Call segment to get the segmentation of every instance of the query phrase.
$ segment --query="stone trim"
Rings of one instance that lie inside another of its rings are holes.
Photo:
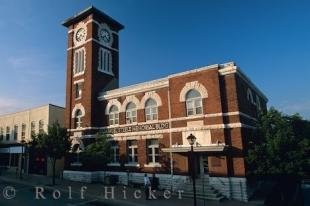
[[[192,81],[194,82],[187,82],[183,88],[180,93],[180,99],[179,97],[180,102],[182,102],[186,101],[186,96],[187,92],[191,90],[192,89],[193,89],[197,90],[200,94],[202,98],[206,98],[208,97],[208,93],[206,88],[201,84],[197,81]]]
[[[80,103],[79,103],[75,105],[72,111],[72,116],[70,117],[75,118],[75,114],[78,109],[81,110],[82,114],[81,118],[82,117],[86,116],[85,115],[85,110],[82,104]]]
[[[114,105],[118,107],[119,112],[120,112],[121,106],[122,106],[120,102],[116,99],[113,99],[109,100],[109,101],[107,105],[105,110],[105,114],[108,115],[109,113],[110,108]]]
[[[136,105],[136,109],[138,109],[140,107],[140,103],[139,99],[135,96],[133,95],[129,95],[131,96],[126,96],[126,98],[122,104],[120,111],[121,112],[125,112],[126,110],[127,104],[131,102],[132,102]]]
[[[143,109],[145,108],[145,104],[147,100],[151,98],[155,100],[157,104],[157,108],[158,107],[162,105],[162,102],[160,96],[154,91],[149,91],[151,92],[146,92],[141,100],[139,109]]]

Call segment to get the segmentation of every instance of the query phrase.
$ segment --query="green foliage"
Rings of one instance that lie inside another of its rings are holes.
[[[310,122],[302,119],[299,115],[288,116],[281,113],[272,107],[267,113],[260,116],[257,126],[257,134],[252,145],[249,146],[248,156],[247,159],[249,167],[249,173],[257,175],[283,175],[304,176],[309,168],[310,134]]]
[[[36,147],[36,148],[43,149],[48,157],[52,158],[53,159],[60,159],[70,150],[71,146],[71,142],[67,134],[67,132],[66,128],[62,128],[57,121],[53,124],[48,126],[48,133],[39,133],[39,134],[32,137],[32,140],[30,144]]]
[[[113,155],[112,149],[112,145],[110,139],[111,137],[104,133],[99,132],[96,136],[95,141],[87,146],[83,151],[81,154],[81,159],[84,167],[92,170],[101,169],[105,167],[107,163],[110,163],[112,159],[112,153]]]

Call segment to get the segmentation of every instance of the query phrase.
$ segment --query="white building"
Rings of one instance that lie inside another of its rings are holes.
[[[52,124],[57,121],[62,127],[64,124],[64,108],[62,107],[50,104],[10,114],[2,115],[0,117],[0,164],[2,167],[6,167],[11,170],[15,170],[20,168],[21,162],[21,154],[25,151],[21,145],[21,141],[24,140],[27,142],[31,139],[31,134],[36,134],[42,132],[47,132],[48,125]],[[47,168],[46,160],[44,159],[45,163],[42,166],[42,172],[46,174]],[[29,167],[27,165],[29,165],[29,160],[30,159],[26,158],[25,167],[25,172],[28,172]],[[35,161],[38,157],[31,158]],[[46,157],[40,157],[39,161]]]

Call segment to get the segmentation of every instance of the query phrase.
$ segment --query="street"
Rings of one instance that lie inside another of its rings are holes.
[[[54,199],[52,191],[44,191],[43,195],[46,199],[41,198],[38,196],[41,199],[36,199],[36,191],[34,187],[20,184],[1,181],[0,184],[0,206],[10,206],[14,205],[31,206],[35,205],[38,206],[50,206],[54,205],[61,206],[89,206],[96,202],[96,199],[92,199],[88,200],[84,199],[80,199],[79,195],[75,193],[72,193],[72,199],[69,198],[67,193],[60,193],[59,199]],[[55,193],[54,195],[58,198],[59,193]]]

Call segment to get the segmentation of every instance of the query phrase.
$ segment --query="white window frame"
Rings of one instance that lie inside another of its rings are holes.
[[[111,163],[119,163],[120,158],[119,147],[118,145],[114,145],[111,147],[113,151],[113,158]]]
[[[76,99],[81,99],[82,97],[82,82],[78,82],[80,83],[76,83],[75,86],[75,99],[78,100]]]
[[[113,71],[112,56],[112,52],[109,50],[101,47],[100,49],[99,47],[98,60],[98,71],[114,76]]]
[[[130,109],[129,108],[128,110],[126,106],[126,121],[127,124],[136,123],[137,121],[137,107],[135,103],[131,102],[127,104],[127,106],[132,103],[133,105],[134,103],[135,107]]]
[[[138,147],[137,140],[128,140],[128,163],[130,164],[134,164],[138,163],[138,152],[137,150],[137,154],[135,153],[135,149],[139,150],[138,149]],[[129,146],[129,142],[133,142],[136,144],[130,144]],[[130,161],[130,157],[132,160],[134,161]],[[136,160],[136,161],[133,160],[137,159]]]
[[[76,76],[83,75],[85,71],[86,65],[86,51],[84,47],[83,47],[74,51],[73,65],[73,69],[74,77]]]
[[[116,105],[112,105],[110,108],[109,115],[109,125],[118,125],[119,123],[119,109]],[[111,109],[115,106],[117,109],[117,111],[111,111]]]
[[[75,125],[74,124],[75,128],[81,128],[82,126],[82,120],[83,114],[81,110],[79,109],[75,111],[75,118],[74,119],[75,123],[74,121]],[[78,116],[77,114],[79,110],[80,112],[80,113]]]
[[[156,100],[155,100],[151,98],[150,98],[146,101],[145,106],[150,99],[151,99],[155,101],[156,103],[156,105],[146,106],[145,107],[145,115],[146,121],[151,121],[158,120],[158,108]]]
[[[194,90],[200,94],[200,97],[190,98],[186,98],[186,112],[187,116],[189,116],[202,115],[203,113],[203,107],[201,94],[198,92],[200,91]],[[197,112],[198,108],[200,108],[200,113]],[[200,106],[197,106],[197,102],[198,104]],[[187,91],[189,92],[192,90]],[[190,113],[191,111],[192,113],[192,114]]]
[[[147,160],[148,164],[159,164],[159,160],[157,163],[156,161],[156,157],[158,157],[158,160],[160,156],[159,153],[159,146],[158,139],[148,139],[147,142]],[[155,144],[149,144],[150,141],[157,141],[157,143]],[[152,161],[149,161],[149,158],[151,155]],[[153,152],[149,153],[149,149],[153,150],[151,151]],[[156,149],[158,149],[158,154],[156,154]]]

